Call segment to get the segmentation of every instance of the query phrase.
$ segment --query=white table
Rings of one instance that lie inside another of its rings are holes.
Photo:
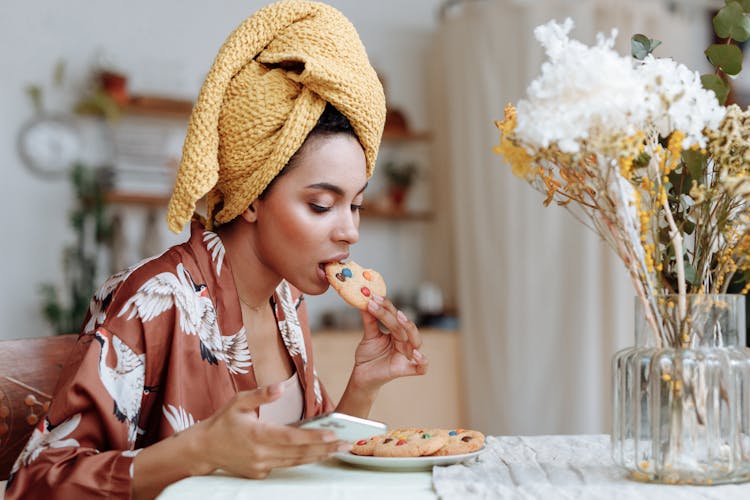
[[[213,499],[252,500],[264,499],[335,500],[340,499],[375,500],[390,499],[417,500],[433,500],[438,498],[432,488],[431,472],[383,472],[361,469],[344,464],[334,459],[319,463],[273,470],[267,478],[262,480],[252,480],[216,474],[209,476],[187,478],[170,486],[159,496],[159,500],[183,500],[188,499],[209,500]]]
[[[159,498],[163,500],[190,499],[234,499],[297,498],[305,500],[324,499],[353,499],[360,500],[388,498],[413,500],[432,499],[551,499],[594,500],[614,498],[620,500],[691,500],[695,499],[740,500],[750,499],[750,483],[716,486],[679,486],[641,483],[627,479],[624,471],[615,466],[610,457],[609,437],[604,435],[570,436],[516,436],[488,437],[485,450],[478,459],[462,464],[434,468],[432,472],[384,472],[355,468],[332,459],[322,463],[275,470],[265,480],[250,480],[222,475],[187,478],[167,488]]]

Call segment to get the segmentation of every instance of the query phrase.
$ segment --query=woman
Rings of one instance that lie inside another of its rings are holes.
[[[329,432],[288,427],[284,424],[335,409],[356,416],[366,416],[381,385],[397,377],[426,373],[418,329],[384,297],[375,297],[362,313],[363,333],[347,388],[336,406],[328,397],[315,374],[304,302],[300,293],[321,294],[328,288],[322,265],[347,258],[350,245],[356,243],[363,194],[374,165],[385,115],[383,91],[353,27],[339,12],[323,4],[295,0],[272,4],[244,21],[223,45],[206,79],[191,116],[182,159],[168,213],[169,227],[178,232],[191,217],[197,200],[206,195],[206,217],[192,217],[190,240],[110,278],[94,296],[83,331],[55,392],[50,411],[15,464],[6,493],[8,499],[23,497],[153,497],[169,484],[187,476],[205,474],[221,469],[250,478],[263,478],[274,468],[318,461],[349,447]],[[377,322],[383,323],[391,335],[381,334]]]

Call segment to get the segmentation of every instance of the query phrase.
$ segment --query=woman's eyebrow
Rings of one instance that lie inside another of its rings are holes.
[[[307,189],[320,189],[330,191],[342,197],[345,194],[343,189],[337,185],[326,182],[321,182],[319,183],[315,183],[307,186]],[[359,190],[357,194],[362,193],[368,186],[369,182],[366,182],[364,186]]]

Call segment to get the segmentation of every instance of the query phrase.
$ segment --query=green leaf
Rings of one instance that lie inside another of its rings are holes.
[[[636,34],[631,37],[631,54],[635,59],[642,60],[649,54],[659,46],[662,42],[658,40],[652,39],[642,34]]]
[[[733,44],[712,44],[704,52],[710,62],[716,67],[720,69],[729,75],[735,75],[739,74],[742,68],[742,62],[743,56],[739,47]]]
[[[690,180],[686,179],[682,174],[676,171],[672,171],[668,176],[669,182],[665,184],[665,189],[668,183],[670,186],[670,189],[673,185],[675,188],[674,194],[677,195],[686,194],[690,191],[691,184]]]
[[[691,180],[695,180],[700,184],[702,183],[703,173],[705,169],[706,161],[706,156],[698,150],[693,150],[689,149],[682,152],[682,159]]]
[[[750,0],[733,0],[735,1],[740,4],[740,5],[745,13],[750,13]]]
[[[715,33],[721,38],[731,38],[736,41],[743,42],[750,38],[750,17],[745,16],[742,5],[735,1],[727,3],[716,15],[713,19],[713,25]]]
[[[701,281],[695,269],[689,261],[684,260],[684,265],[685,277],[685,281],[693,285],[699,285]]]
[[[713,74],[701,75],[701,82],[704,88],[708,90],[712,90],[715,94],[719,103],[723,105],[726,101],[729,91],[729,87],[723,79],[717,75]]]
[[[651,157],[648,153],[644,152],[640,152],[634,159],[634,164],[635,166],[640,168],[648,166],[648,165],[650,161]]]

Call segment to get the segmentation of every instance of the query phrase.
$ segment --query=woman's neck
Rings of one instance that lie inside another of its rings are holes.
[[[252,224],[246,221],[240,216],[234,220],[219,227],[217,231],[224,245],[227,261],[228,259],[240,302],[252,311],[258,311],[267,306],[276,288],[281,281],[280,276],[265,266],[258,256],[254,244],[254,233]]]

